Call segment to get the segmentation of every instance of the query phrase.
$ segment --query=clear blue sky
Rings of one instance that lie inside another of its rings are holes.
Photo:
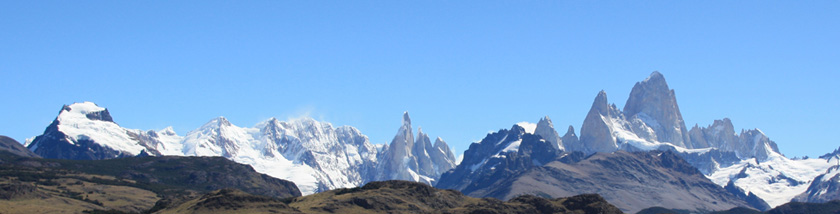
[[[461,154],[471,142],[482,139],[488,131],[506,128],[519,121],[536,122],[541,116],[550,115],[562,135],[569,124],[578,130],[597,92],[606,89],[610,101],[622,108],[633,85],[658,69],[675,91],[687,126],[707,125],[723,117],[731,118],[736,128],[760,128],[774,140],[786,156],[821,155],[840,146],[837,134],[840,112],[840,2],[836,1],[586,1],[473,1],[382,2],[355,1],[1,1],[0,12],[0,133],[20,140],[40,134],[55,117],[63,104],[90,100],[110,110],[117,123],[127,128],[160,129],[171,125],[181,135],[220,115],[237,125],[249,127],[272,116],[283,119],[307,114],[319,120],[357,127],[376,143],[388,143],[399,128],[402,111],[409,111],[415,128],[420,125],[431,136],[441,136]]]

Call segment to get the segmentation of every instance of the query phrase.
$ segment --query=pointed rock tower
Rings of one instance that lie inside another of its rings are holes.
[[[430,138],[419,129],[416,142],[412,132],[411,121],[407,111],[403,115],[402,125],[380,159],[380,165],[377,170],[377,174],[374,180],[405,180],[421,182],[429,184],[434,184],[441,174],[454,167],[455,163],[454,155],[443,140],[439,138],[436,140],[435,145],[431,145]]]
[[[685,125],[678,106],[674,90],[669,89],[664,77],[661,73],[654,71],[648,78],[635,84],[624,107],[623,114],[630,120],[639,119],[652,129],[656,136],[656,140],[660,142],[668,142],[676,146],[687,148],[692,148],[688,138],[688,130]]]

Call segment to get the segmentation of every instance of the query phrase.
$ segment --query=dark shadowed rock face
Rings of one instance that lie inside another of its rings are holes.
[[[840,213],[840,200],[836,200],[823,203],[790,202],[776,207],[770,210],[763,212],[741,207],[723,211],[711,212],[713,214],[757,214],[759,213],[776,214],[835,214]],[[667,213],[666,211],[661,213]]]
[[[2,155],[3,159],[10,162],[4,163],[3,167],[22,167],[28,170],[42,171],[57,170],[67,170],[89,174],[113,176],[120,179],[127,179],[135,181],[159,193],[167,189],[190,190],[202,192],[211,191],[223,188],[236,188],[253,194],[277,197],[292,197],[302,195],[296,185],[292,182],[257,173],[251,166],[237,163],[221,157],[182,157],[170,156],[148,157],[132,157],[102,160],[69,160],[30,158],[10,159]]]
[[[27,157],[39,157],[38,155],[30,151],[25,147],[17,141],[11,138],[6,136],[0,135],[0,151],[6,151],[18,156]]]
[[[38,155],[45,158],[58,159],[83,160],[98,160],[134,156],[132,155],[103,146],[91,140],[80,139],[73,143],[67,140],[65,134],[58,130],[58,125],[59,121],[55,120],[46,129],[44,133],[34,139],[28,148]]]
[[[735,185],[733,181],[731,181],[723,188],[733,194],[746,201],[753,208],[760,210],[767,210],[771,209],[770,205],[765,202],[765,201],[754,194],[750,192],[748,195],[745,191]]]
[[[464,159],[455,169],[443,174],[436,186],[437,188],[454,189],[466,192],[483,189],[493,184],[494,180],[504,177],[509,177],[531,168],[543,165],[554,160],[559,152],[551,142],[547,141],[540,136],[527,133],[521,126],[515,125],[509,130],[505,129],[489,134],[481,142],[471,144],[469,149],[464,154]]]
[[[840,172],[840,164],[829,168],[825,173],[814,178],[806,191],[793,199],[793,201],[802,202],[822,203],[840,199]]]
[[[88,113],[84,116],[87,116],[85,117],[91,120],[96,120],[110,122],[114,122],[112,117],[107,109],[103,110],[105,111],[101,111]]]
[[[836,149],[832,152],[828,153],[824,155],[819,156],[819,158],[828,160],[833,158],[836,157],[840,157],[840,148]]]

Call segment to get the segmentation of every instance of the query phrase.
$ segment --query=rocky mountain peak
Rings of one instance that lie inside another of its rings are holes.
[[[418,128],[416,139],[412,132],[411,122],[407,112],[403,114],[402,125],[389,145],[388,144],[379,159],[380,166],[376,170],[375,180],[408,180],[421,182],[431,184],[435,182],[441,174],[455,166],[455,159],[448,145],[439,137],[435,141],[433,146],[427,134],[422,131],[422,128]]]
[[[840,148],[839,148],[837,149],[836,149],[832,152],[828,153],[824,155],[819,156],[819,158],[829,160],[836,157],[840,157]]]
[[[225,117],[221,116],[217,118],[212,122],[218,123],[216,124],[220,127],[230,126],[232,125]]]
[[[550,142],[553,147],[558,150],[565,150],[562,140],[557,132],[554,127],[552,122],[548,116],[544,116],[537,124],[534,134],[541,136],[545,140]]]
[[[409,114],[406,110],[403,115],[402,123],[404,127],[405,126],[406,126],[410,127],[411,125],[411,121],[410,119]]]
[[[730,119],[728,118],[724,118],[721,120],[715,120],[711,126],[714,130],[718,132],[721,131],[730,130],[734,130],[734,127]]]
[[[569,136],[575,136],[576,138],[575,130],[573,126],[571,125],[569,125],[569,126],[566,133],[565,132],[564,137]]]
[[[591,107],[591,111],[598,111],[596,112],[603,115],[607,115],[610,107],[608,101],[606,92],[603,90],[601,90],[596,97]]]
[[[612,127],[610,125],[612,117],[621,117],[621,112],[615,108],[610,106],[607,99],[606,92],[602,90],[597,95],[590,110],[587,115],[581,128],[580,143],[573,144],[566,142],[568,151],[581,151],[587,154],[598,152],[614,152],[618,147],[616,144],[616,139],[613,135]]]
[[[667,86],[667,84],[664,77],[661,73],[657,71],[653,71],[650,75],[649,77],[642,81],[642,83],[646,84],[665,85],[666,88]]]
[[[544,123],[548,125],[552,125],[553,126],[550,118],[547,115],[545,116],[539,120],[538,125],[542,123]]]
[[[654,131],[657,141],[664,142],[669,142],[675,145],[688,148],[692,147],[688,140],[688,130],[685,125],[677,103],[674,91],[669,88],[662,74],[658,72],[653,72],[648,78],[635,84],[624,107],[623,113],[629,119],[634,118],[638,118]]]

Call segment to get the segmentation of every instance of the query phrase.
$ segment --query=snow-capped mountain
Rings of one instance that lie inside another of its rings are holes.
[[[653,72],[650,77],[641,82],[637,82],[633,88],[623,111],[619,110],[614,104],[609,104],[606,92],[602,91],[597,95],[581,129],[580,144],[581,151],[589,153],[600,152],[610,152],[618,150],[638,150],[667,149],[690,153],[702,153],[715,149],[726,152],[732,151],[740,159],[756,157],[760,160],[766,160],[772,153],[779,154],[776,144],[767,137],[764,133],[757,129],[742,131],[740,135],[735,134],[731,121],[727,118],[717,121],[712,125],[706,128],[696,126],[689,131],[685,125],[678,107],[674,91],[669,88],[662,74],[658,72]],[[732,163],[718,163],[728,165]]]
[[[437,138],[434,145],[432,145],[429,136],[418,129],[416,141],[413,134],[410,117],[406,111],[403,116],[402,125],[388,147],[385,148],[380,158],[381,162],[376,173],[376,180],[410,180],[417,181],[429,184],[434,184],[441,174],[455,167],[455,158],[448,146],[441,138]]]
[[[713,124],[706,127],[695,126],[687,131],[678,107],[674,90],[669,88],[662,74],[654,71],[646,80],[636,83],[631,92],[623,111],[608,102],[606,92],[602,91],[597,95],[581,129],[580,141],[574,145],[566,142],[566,148],[570,151],[582,151],[589,154],[597,152],[664,150],[673,150],[720,186],[726,186],[730,181],[746,195],[753,194],[767,201],[770,206],[776,206],[787,202],[795,196],[805,191],[812,179],[825,171],[827,167],[823,161],[809,160],[791,160],[780,153],[776,144],[759,129],[746,130],[736,133],[730,119],[715,120]]]
[[[454,189],[474,197],[492,197],[505,200],[524,194],[529,194],[552,198],[585,193],[597,193],[626,212],[632,213],[651,206],[661,206],[695,211],[728,209],[737,206],[750,206],[746,201],[715,184],[673,152],[669,151],[630,153],[622,151],[611,153],[600,153],[588,156],[581,152],[565,152],[555,149],[556,144],[535,133],[540,128],[528,123],[518,123],[507,129],[503,129],[489,134],[479,142],[474,143],[465,151],[462,163],[442,176],[436,188]]]
[[[295,182],[304,195],[331,189],[355,187],[371,181],[399,179],[425,182],[431,184],[444,172],[454,167],[455,159],[448,145],[439,137],[433,146],[427,135],[421,131],[418,135],[418,141],[414,143],[408,113],[404,113],[404,124],[392,145],[374,145],[358,129],[348,126],[334,128],[330,123],[320,122],[310,118],[301,118],[288,121],[279,121],[275,117],[259,123],[254,127],[238,127],[223,117],[215,118],[183,137],[176,134],[171,127],[158,131],[143,131],[123,128],[114,122],[107,110],[89,102],[65,105],[56,120],[43,133],[27,144],[27,148],[46,158],[81,159],[105,159],[141,155],[220,156],[252,166],[259,172]],[[406,153],[388,152],[392,149],[403,148]],[[383,168],[394,164],[401,167]],[[403,141],[397,139],[408,138]]]
[[[249,164],[258,171],[280,178],[294,181],[303,192],[307,194],[331,189],[355,187],[368,181],[376,161],[377,150],[373,144],[355,128],[347,126],[335,128],[330,124],[316,121],[310,118],[302,118],[285,122],[272,118],[258,124],[252,128],[239,127],[232,124],[224,117],[219,117],[188,133],[183,139],[181,155],[194,156],[222,156],[240,163]]]
[[[181,139],[170,128],[159,131],[144,131],[133,129],[128,129],[121,127],[113,121],[107,109],[98,106],[91,102],[86,102],[63,106],[57,117],[46,129],[42,135],[36,137],[31,141],[27,142],[27,148],[45,158],[76,159],[104,159],[137,155],[144,151],[153,155],[161,155],[160,151],[169,151],[179,146],[174,145]]]

